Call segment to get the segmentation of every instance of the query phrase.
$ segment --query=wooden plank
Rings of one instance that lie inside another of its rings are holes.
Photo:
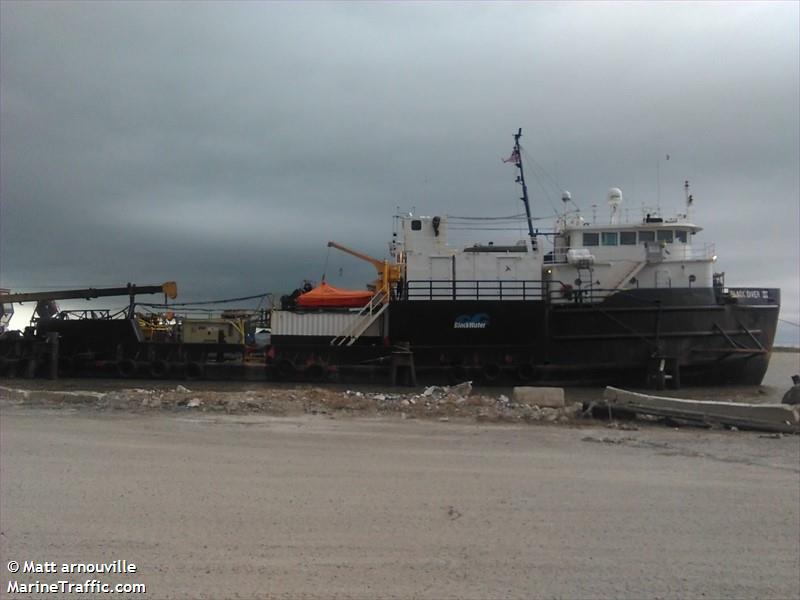
[[[670,398],[632,392],[608,386],[605,390],[604,397],[607,404],[611,407],[643,414],[677,418],[711,424],[715,423],[724,425],[757,430],[792,433],[800,433],[800,406],[793,406],[782,404],[752,404]]]

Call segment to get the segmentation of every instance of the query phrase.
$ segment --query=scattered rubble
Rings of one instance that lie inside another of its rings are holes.
[[[517,386],[513,390],[513,395],[515,402],[533,404],[541,407],[554,408],[563,408],[565,404],[564,388],[545,387]]]
[[[190,389],[182,385],[171,388],[147,389],[136,388],[99,392],[80,391],[68,392],[41,390],[24,390],[0,386],[0,399],[18,404],[59,407],[68,404],[80,404],[106,410],[188,410],[204,412],[253,413],[280,415],[302,413],[329,415],[336,413],[355,414],[397,414],[401,419],[430,418],[445,423],[458,419],[475,420],[481,422],[524,422],[565,423],[583,416],[581,404],[572,404],[557,408],[536,405],[487,390],[473,393],[472,382],[466,381],[455,386],[430,386],[419,392],[366,392],[351,390],[343,391],[321,387],[271,388],[241,392]]]
[[[490,389],[473,390],[471,381],[452,386],[430,386],[420,391],[398,390],[362,391],[303,386],[291,388],[265,386],[245,391],[217,391],[205,389],[190,389],[182,385],[150,389],[136,388],[105,391],[65,391],[20,389],[0,386],[0,401],[9,404],[50,407],[81,407],[109,410],[143,411],[147,410],[266,414],[279,416],[304,413],[318,415],[396,415],[401,419],[432,419],[443,423],[463,421],[518,423],[575,423],[592,413],[595,401],[586,408],[578,403],[564,404],[564,391],[560,388],[516,387],[510,396]],[[606,404],[599,413],[600,418],[605,417],[613,405],[612,420],[605,425],[609,429],[632,431],[655,423],[695,425],[699,421],[706,425],[730,430],[751,429],[790,433],[799,431],[800,405],[757,405],[683,400],[647,396],[610,388],[606,393]],[[628,420],[622,420],[622,408],[628,410]],[[603,440],[583,440],[617,443]]]

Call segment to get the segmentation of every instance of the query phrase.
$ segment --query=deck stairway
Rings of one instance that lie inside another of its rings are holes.
[[[350,325],[338,336],[331,341],[331,345],[338,346],[352,346],[366,330],[381,316],[388,306],[388,294],[386,288],[378,292],[371,298],[370,302],[359,311],[357,319]]]
[[[629,283],[631,279],[638,275],[641,271],[649,262],[645,260],[637,263],[621,280],[614,288],[616,290],[621,290],[625,288]]]

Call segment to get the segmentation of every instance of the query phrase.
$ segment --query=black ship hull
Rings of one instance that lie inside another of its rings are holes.
[[[486,384],[507,385],[523,382],[535,385],[650,385],[654,387],[688,385],[759,384],[766,372],[776,330],[780,300],[778,289],[722,290],[711,288],[638,290],[618,293],[599,303],[555,303],[536,300],[412,300],[392,302],[384,338],[362,338],[351,346],[332,346],[328,337],[274,336],[272,358],[276,375],[288,379],[301,378],[320,379],[329,374],[351,379],[360,379],[369,368],[389,365],[393,347],[402,346],[411,351],[416,369],[423,381],[472,379]]]
[[[419,382],[439,383],[472,380],[485,385],[627,385],[656,387],[690,385],[759,385],[768,366],[777,324],[780,298],[778,289],[681,289],[634,290],[616,293],[596,304],[579,297],[559,302],[534,299],[394,299],[375,327],[349,345],[325,335],[282,335],[275,330],[265,364],[245,363],[243,345],[216,343],[190,344],[161,340],[143,340],[132,320],[97,319],[40,321],[37,336],[0,337],[0,376],[102,376],[172,378],[275,379],[299,381],[343,381],[384,383],[391,380],[397,357],[412,362]]]

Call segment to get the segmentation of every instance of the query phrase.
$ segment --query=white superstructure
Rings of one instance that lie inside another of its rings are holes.
[[[559,220],[552,253],[547,257],[543,278],[564,287],[562,296],[570,296],[569,291],[592,288],[594,298],[620,290],[642,288],[673,288],[711,287],[713,282],[714,246],[694,244],[694,237],[701,229],[684,215],[666,219],[654,214],[647,214],[637,223],[620,223],[613,210],[609,224],[587,224],[580,216],[563,217]]]
[[[395,261],[405,265],[405,279],[411,289],[422,290],[416,296],[412,294],[409,298],[452,299],[454,288],[459,299],[494,298],[521,299],[523,284],[541,280],[543,257],[540,251],[528,240],[519,241],[515,244],[503,246],[491,244],[462,247],[452,247],[447,242],[448,217],[400,215],[401,239],[395,245]],[[525,299],[535,299],[541,297],[541,286],[526,285],[525,290]],[[434,293],[426,295],[421,292],[426,289]]]
[[[702,229],[689,220],[688,213],[665,219],[653,213],[645,214],[639,222],[625,224],[621,218],[622,191],[613,187],[609,192],[610,218],[607,224],[586,223],[578,212],[562,214],[553,233],[540,233],[510,245],[487,244],[458,247],[448,244],[448,218],[444,216],[417,216],[410,214],[399,216],[400,237],[393,245],[394,260],[405,267],[405,279],[410,290],[409,299],[482,299],[535,300],[547,295],[552,302],[597,301],[618,291],[641,288],[677,288],[712,287],[713,281],[714,246],[695,244],[694,236]],[[552,247],[539,238],[551,235]]]

